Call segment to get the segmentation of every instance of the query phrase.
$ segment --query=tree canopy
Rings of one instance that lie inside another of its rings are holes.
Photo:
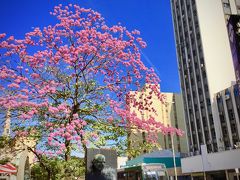
[[[76,5],[69,4],[68,6],[57,5],[50,14],[57,18],[58,23],[42,28],[36,28],[31,32],[26,33],[24,39],[17,39],[12,36],[7,37],[6,34],[0,34],[0,51],[1,55],[0,70],[0,105],[5,111],[10,110],[12,118],[16,120],[14,134],[21,137],[34,136],[38,141],[37,147],[31,150],[40,158],[44,156],[56,156],[61,157],[67,161],[70,159],[70,154],[73,149],[83,149],[92,144],[103,146],[105,142],[99,143],[102,137],[106,136],[119,142],[124,134],[121,130],[117,136],[113,136],[117,127],[141,129],[150,132],[175,133],[182,134],[181,130],[164,126],[161,122],[153,117],[146,119],[141,119],[133,112],[129,112],[129,105],[134,106],[139,112],[144,111],[147,106],[149,111],[154,112],[154,107],[151,107],[153,95],[161,101],[165,101],[158,88],[160,81],[152,68],[146,68],[141,59],[141,48],[145,48],[146,44],[140,36],[140,32],[136,30],[130,31],[120,24],[108,26],[101,14],[90,9],[82,8]],[[145,88],[149,88],[147,98],[135,98],[133,93],[129,95],[129,91],[144,92]]]

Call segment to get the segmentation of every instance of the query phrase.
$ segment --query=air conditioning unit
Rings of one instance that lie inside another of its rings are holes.
[[[227,93],[225,96],[225,99],[229,99],[230,97],[229,93],[228,95]]]

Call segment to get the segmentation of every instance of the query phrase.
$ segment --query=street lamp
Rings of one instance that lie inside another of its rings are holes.
[[[239,180],[239,169],[237,168],[235,168],[235,171],[237,176],[237,180]]]
[[[175,180],[179,179],[177,177],[177,172],[176,163],[175,154],[174,143],[173,139],[174,133],[172,132],[170,133],[171,139],[172,153],[173,158],[174,170]],[[176,111],[175,102],[174,101],[166,103],[169,104],[169,103],[173,105],[174,113]],[[175,116],[174,118],[176,118]]]
[[[170,136],[171,134],[171,138],[172,150],[173,160],[174,166],[175,180],[179,179],[177,177],[176,161],[175,158],[175,153],[173,139],[174,134],[171,133]]]

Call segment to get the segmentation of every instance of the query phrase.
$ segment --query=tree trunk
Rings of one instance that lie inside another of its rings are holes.
[[[142,135],[143,145],[147,144],[146,143],[146,133],[144,132],[142,132]],[[147,151],[145,147],[144,146],[143,151],[144,154],[148,152]]]
[[[84,154],[84,158],[85,172],[85,179],[86,177],[88,172],[87,159],[87,148],[85,144],[83,144]]]
[[[46,169],[47,173],[47,179],[50,180],[51,180],[51,171],[48,169]]]
[[[66,149],[65,156],[65,161],[69,161],[71,157],[70,158],[71,153],[71,149],[70,142],[71,141],[67,140],[65,142]]]
[[[71,144],[69,140],[65,140],[66,151],[65,154],[65,160],[66,162],[70,160],[71,158]],[[69,170],[67,166],[64,166],[64,176],[63,174],[64,178],[62,179],[67,180],[71,177],[69,177],[70,173],[69,175]]]
[[[128,129],[127,132],[127,156],[129,161],[132,157],[130,153],[131,147],[132,145],[130,135],[131,137],[131,130]]]
[[[31,147],[26,148],[33,153],[34,154],[35,154],[39,161],[40,164],[40,168],[41,167],[43,171],[44,169],[47,173],[47,179],[50,180],[52,175],[51,172],[51,170],[48,166],[47,168],[47,164],[46,166],[42,158],[42,156],[38,155]]]

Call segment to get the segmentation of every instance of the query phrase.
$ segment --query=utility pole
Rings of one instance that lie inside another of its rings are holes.
[[[172,150],[173,160],[174,166],[175,180],[179,179],[177,177],[176,161],[175,158],[175,149],[174,149],[173,136],[175,135],[171,134],[170,133],[171,137]]]

